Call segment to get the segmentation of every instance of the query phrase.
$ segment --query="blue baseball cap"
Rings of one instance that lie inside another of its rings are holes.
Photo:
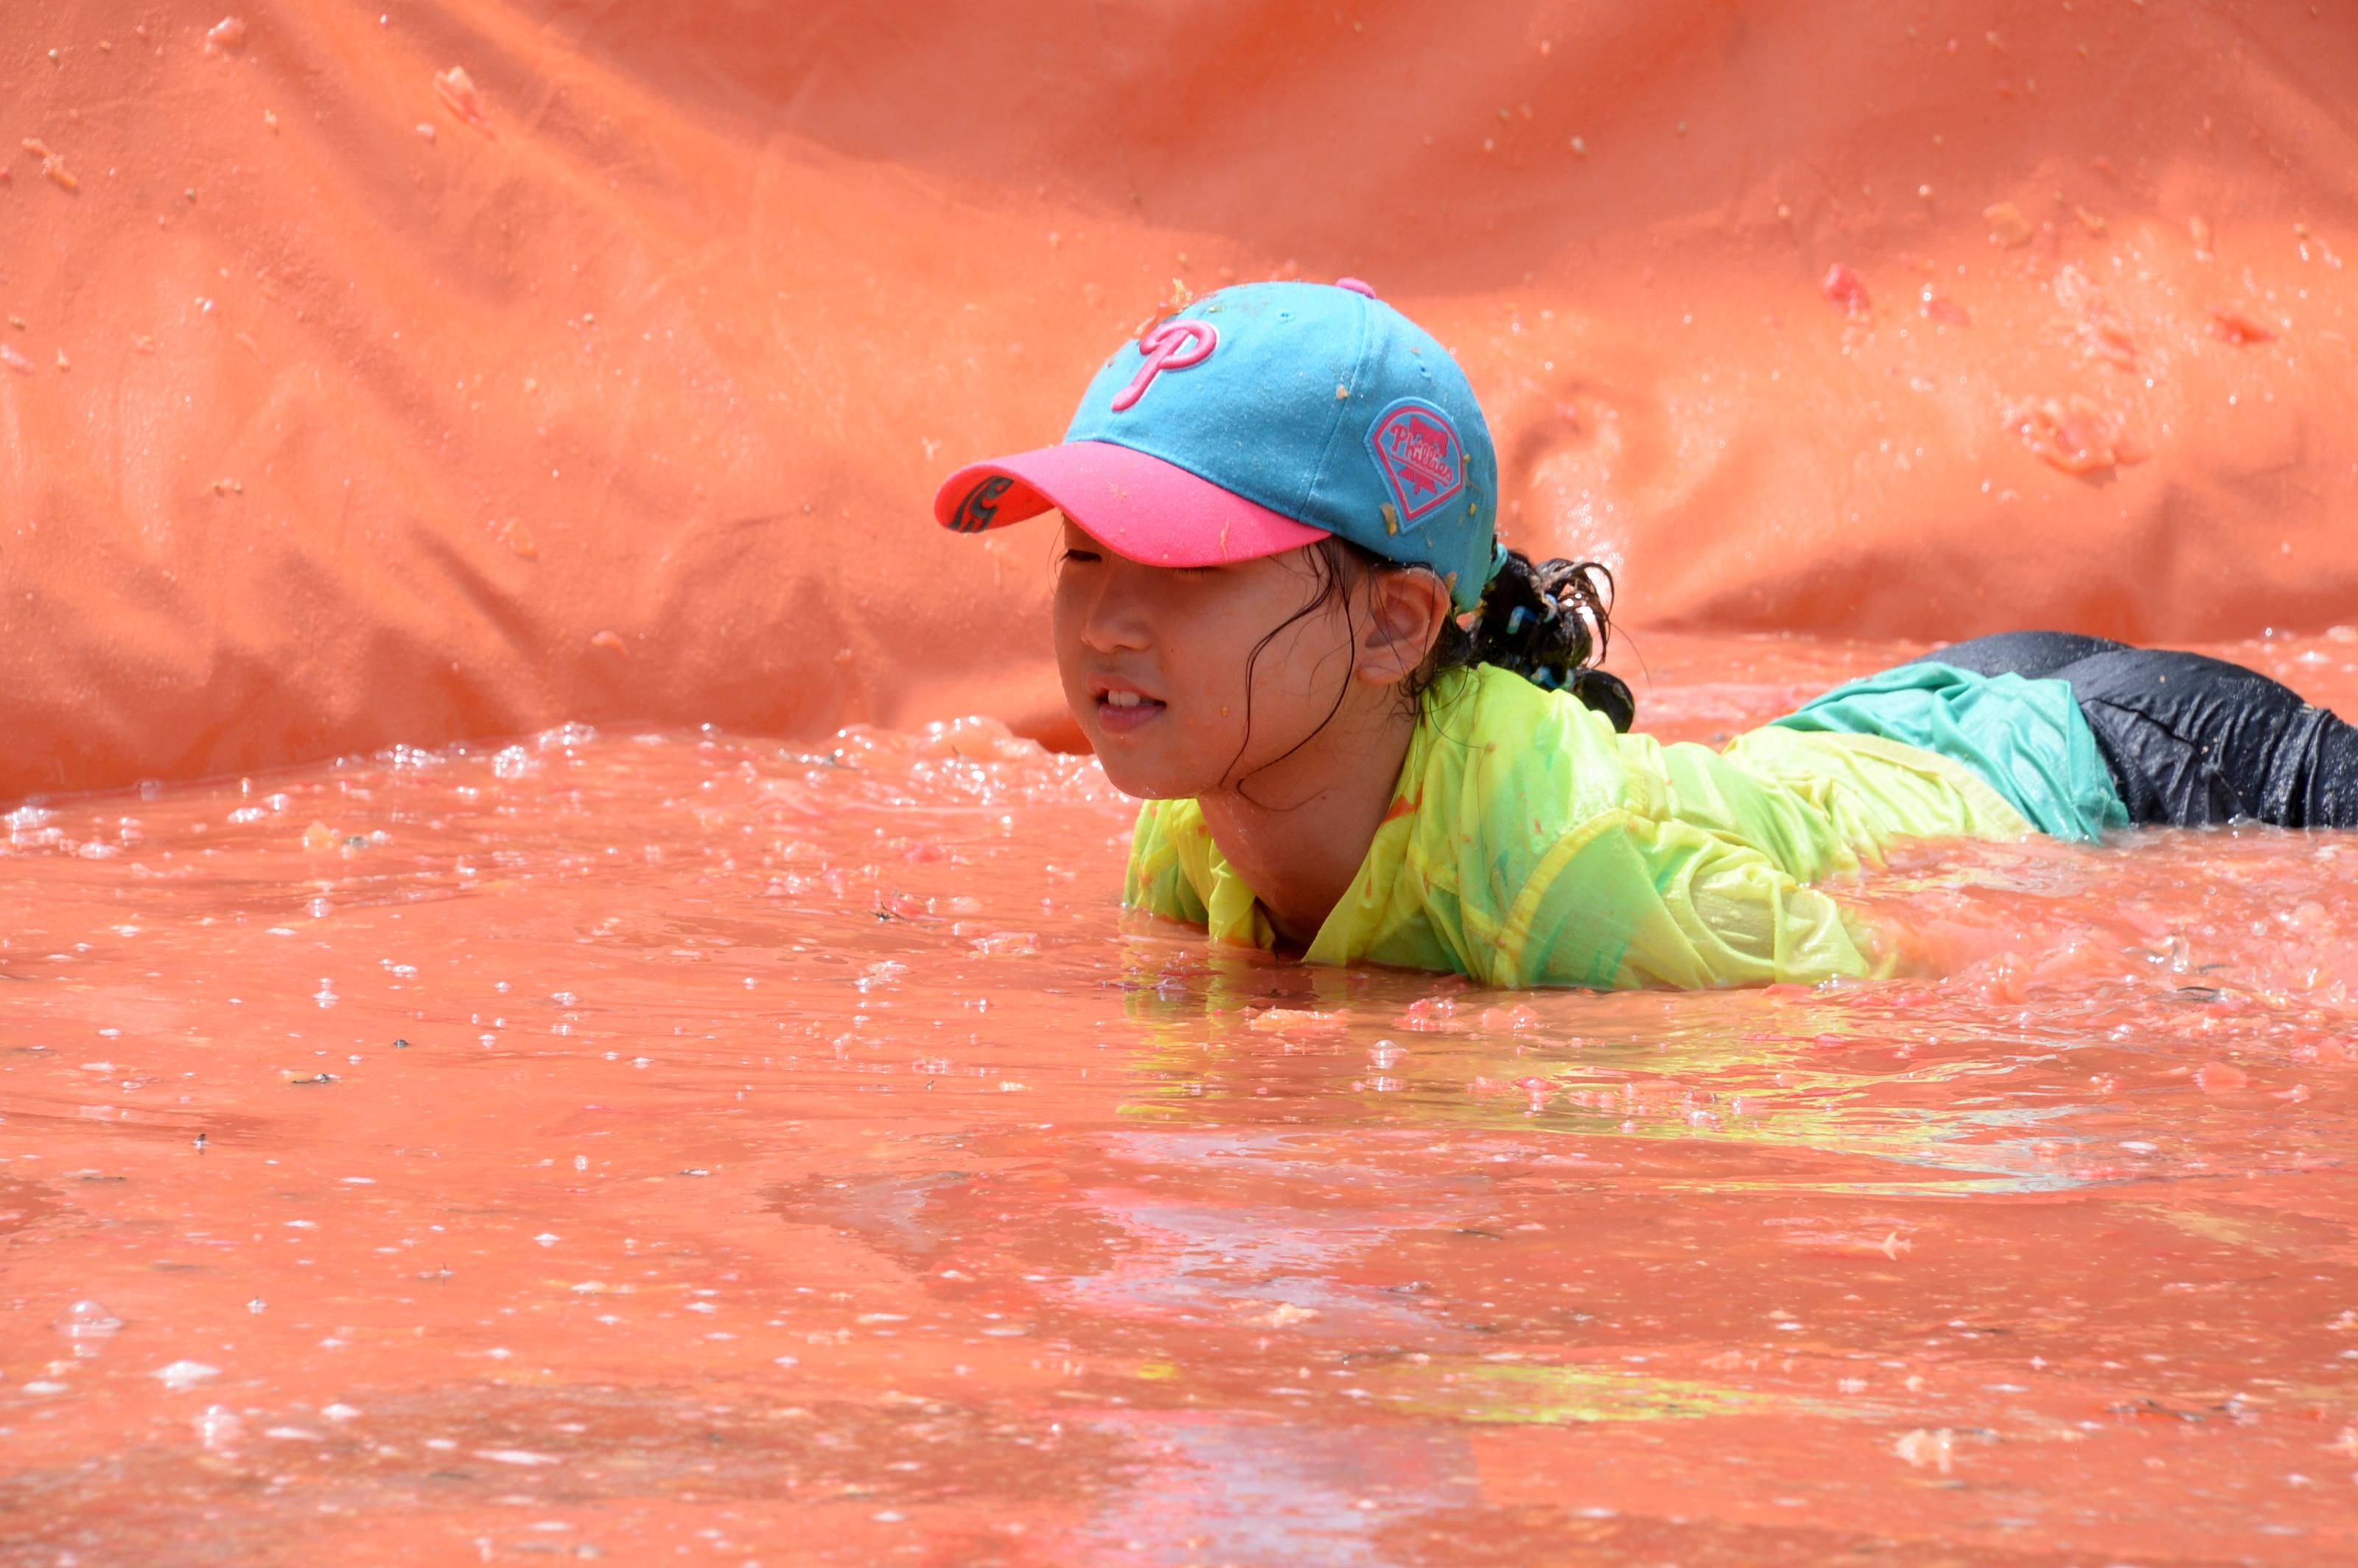
[[[1429,568],[1445,581],[1460,611],[1476,606],[1493,568],[1498,481],[1496,454],[1487,423],[1462,371],[1436,341],[1353,278],[1330,286],[1281,281],[1236,286],[1206,296],[1119,349],[1090,383],[1062,444],[958,469],[936,492],[936,520],[955,532],[979,532],[1055,510],[1117,554],[1154,566],[1197,567],[1252,559],[1337,535],[1390,560]]]

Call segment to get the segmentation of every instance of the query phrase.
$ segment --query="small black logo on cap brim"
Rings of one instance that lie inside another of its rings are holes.
[[[985,478],[969,490],[960,502],[947,526],[954,532],[971,533],[985,531],[994,525],[1000,502],[1015,481],[1002,474]]]

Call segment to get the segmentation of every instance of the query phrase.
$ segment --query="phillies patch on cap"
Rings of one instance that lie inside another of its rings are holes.
[[[1408,397],[1381,413],[1367,439],[1397,503],[1402,526],[1413,526],[1440,506],[1462,493],[1465,485],[1464,457],[1455,428],[1445,412],[1428,402]]]
[[[1118,554],[1152,565],[1201,567],[1259,558],[1336,535],[1393,561],[1425,566],[1443,577],[1460,610],[1477,604],[1493,560],[1498,463],[1486,421],[1460,369],[1433,339],[1353,278],[1336,285],[1265,283],[1238,286],[1208,295],[1120,349],[1092,380],[1062,444],[962,468],[946,480],[936,497],[936,520],[957,532],[979,532],[1055,509]]]

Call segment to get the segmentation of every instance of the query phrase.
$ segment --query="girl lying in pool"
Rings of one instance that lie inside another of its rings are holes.
[[[2093,838],[2112,827],[2253,820],[2291,827],[2358,827],[2358,730],[2255,673],[2219,661],[2050,632],[1984,637],[1842,687],[1719,750],[1631,735],[1631,694],[1603,671],[1610,580],[1593,565],[1531,561],[1495,544],[1498,467],[1484,417],[1462,373],[1436,341],[1348,278],[1336,286],[1260,283],[1211,294],[1120,349],[1094,379],[1062,445],[961,469],[940,489],[936,512],[946,527],[973,533],[1057,509],[1065,517],[1053,630],[1065,697],[1115,785],[1142,798],[1124,892],[1129,905],[1207,927],[1213,938],[1330,962],[1455,970],[1487,984],[1703,987],[1887,974],[1909,962],[1898,942],[1840,908],[1819,886],[1907,837]]]

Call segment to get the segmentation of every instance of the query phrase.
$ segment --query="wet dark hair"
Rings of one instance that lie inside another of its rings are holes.
[[[1625,734],[1634,723],[1634,696],[1622,679],[1597,667],[1608,647],[1614,578],[1602,563],[1555,558],[1535,564],[1520,551],[1509,550],[1474,612],[1448,619],[1422,665],[1401,686],[1402,700],[1416,707],[1439,679],[1451,671],[1488,664],[1513,672],[1544,689],[1567,691]],[[1318,584],[1307,601],[1258,641],[1248,655],[1244,739],[1230,766],[1242,757],[1250,741],[1252,672],[1263,652],[1289,627],[1327,607],[1339,608],[1349,618],[1352,586],[1369,573],[1427,569],[1390,560],[1332,535],[1306,551]],[[1307,744],[1340,710],[1348,682],[1342,684],[1325,720],[1268,767]]]
[[[1509,670],[1544,689],[1568,691],[1591,709],[1604,714],[1617,731],[1627,732],[1634,723],[1635,699],[1625,681],[1597,667],[1608,651],[1614,578],[1602,563],[1552,558],[1537,564],[1520,551],[1509,550],[1467,625],[1464,616],[1447,621],[1426,664],[1407,685],[1408,696],[1420,698],[1440,676],[1451,670],[1487,664]],[[1377,569],[1403,569],[1368,554]]]
[[[1608,649],[1614,579],[1603,563],[1554,558],[1536,563],[1521,552],[1509,549],[1475,611],[1448,619],[1423,665],[1402,685],[1403,698],[1415,703],[1446,673],[1486,664],[1506,669],[1545,689],[1567,691],[1625,733],[1634,724],[1635,698],[1623,680],[1597,667]],[[1347,611],[1347,581],[1353,574],[1426,569],[1394,562],[1332,535],[1313,549],[1324,557],[1320,591],[1303,612],[1341,599]]]

